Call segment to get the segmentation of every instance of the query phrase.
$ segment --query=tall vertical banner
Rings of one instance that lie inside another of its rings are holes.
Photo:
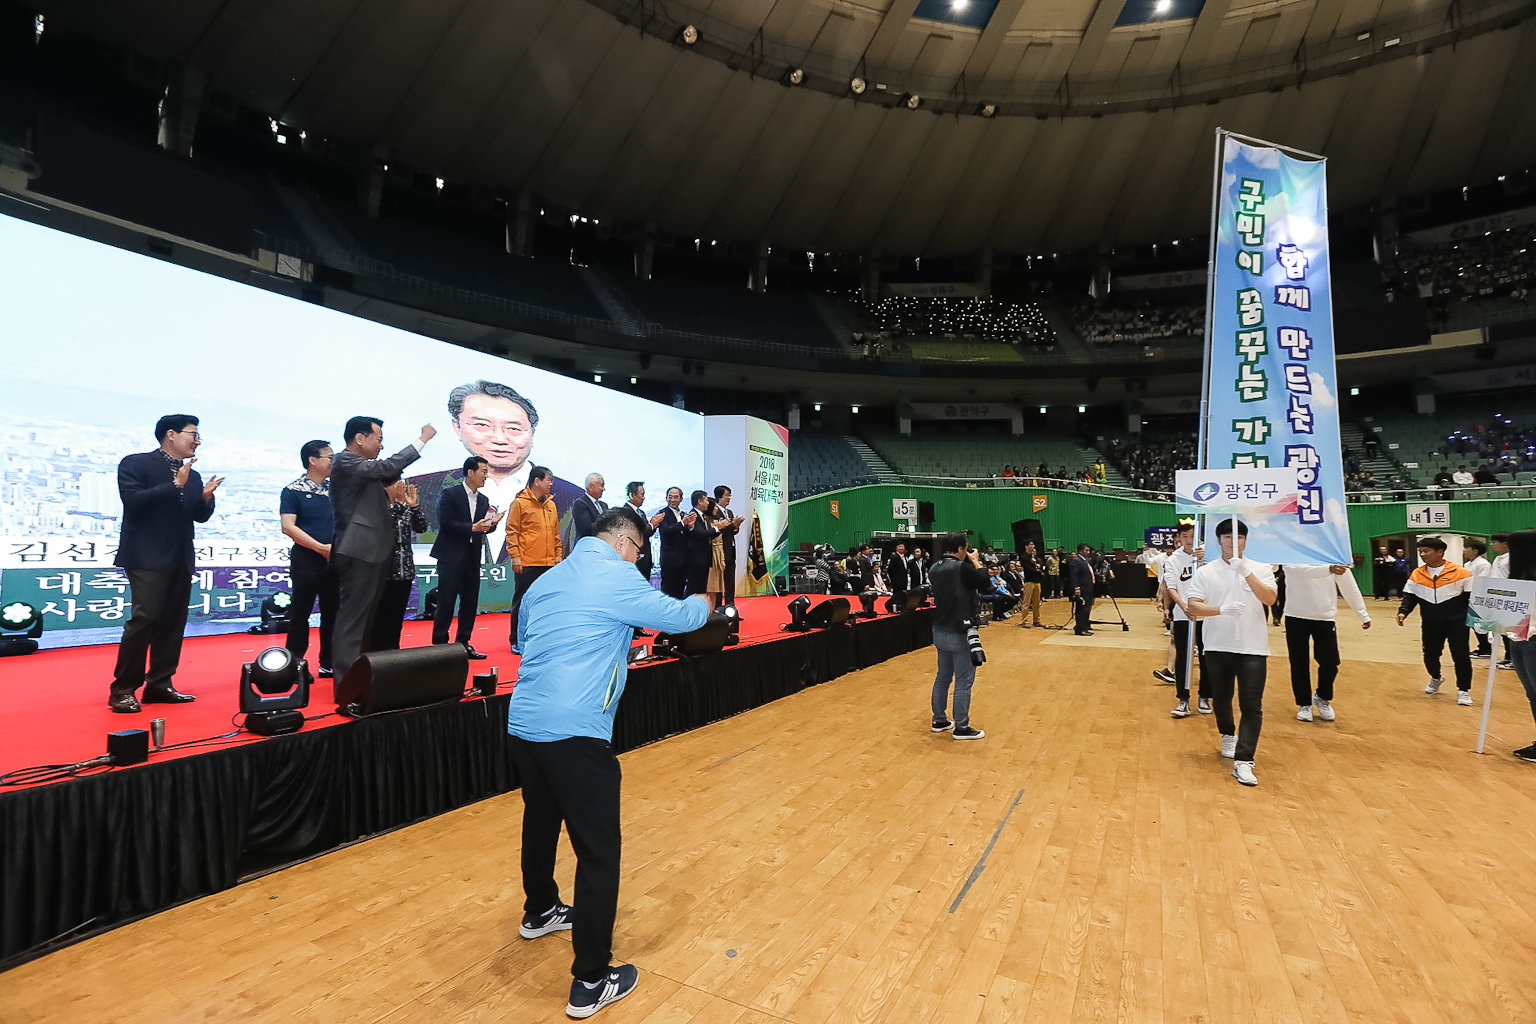
[[[736,564],[729,569],[735,574],[735,594],[743,597],[775,593],[773,578],[788,575],[788,430],[783,426],[750,416],[710,416],[705,419],[705,460],[707,487],[711,492],[721,483],[732,489],[731,511],[745,520],[736,539]]]
[[[1325,159],[1219,130],[1209,275],[1201,456],[1201,469],[1295,468],[1298,488],[1295,511],[1247,515],[1249,554],[1265,562],[1351,565],[1341,452],[1331,303]]]

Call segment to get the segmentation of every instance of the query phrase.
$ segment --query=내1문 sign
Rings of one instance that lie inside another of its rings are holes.
[[[1489,634],[1501,634],[1512,641],[1529,641],[1532,634],[1532,612],[1536,602],[1536,581],[1507,579],[1480,576],[1475,578],[1466,623]],[[1483,754],[1491,707],[1491,700],[1497,673],[1497,658],[1489,658],[1482,717],[1476,751]]]

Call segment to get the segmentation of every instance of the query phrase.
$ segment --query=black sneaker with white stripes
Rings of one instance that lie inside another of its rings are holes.
[[[572,983],[570,998],[566,1011],[568,1016],[579,1019],[589,1017],[605,1006],[625,997],[634,990],[638,982],[638,971],[635,966],[626,964],[611,968],[603,979],[595,983],[588,983],[575,978]]]
[[[559,930],[571,930],[572,907],[558,903],[553,907],[541,914],[525,913],[519,929],[519,933],[523,939],[535,939]]]

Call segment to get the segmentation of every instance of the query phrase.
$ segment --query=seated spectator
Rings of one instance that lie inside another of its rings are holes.
[[[1453,477],[1449,470],[1448,466],[1442,465],[1439,473],[1436,474],[1433,480],[1435,486],[1443,489],[1451,487],[1454,483]]]
[[[1467,470],[1465,465],[1458,465],[1458,470],[1452,474],[1453,482],[1458,486],[1472,486],[1477,483],[1473,474]]]
[[[1485,463],[1480,465],[1473,478],[1477,485],[1490,485],[1498,483],[1496,472],[1497,466],[1494,459],[1490,459]]]

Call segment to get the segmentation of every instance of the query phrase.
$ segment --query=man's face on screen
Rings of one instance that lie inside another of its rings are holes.
[[[534,434],[525,410],[518,404],[508,399],[476,394],[466,398],[459,416],[453,421],[454,429],[468,451],[487,460],[493,472],[506,473],[518,469],[528,457]]]

